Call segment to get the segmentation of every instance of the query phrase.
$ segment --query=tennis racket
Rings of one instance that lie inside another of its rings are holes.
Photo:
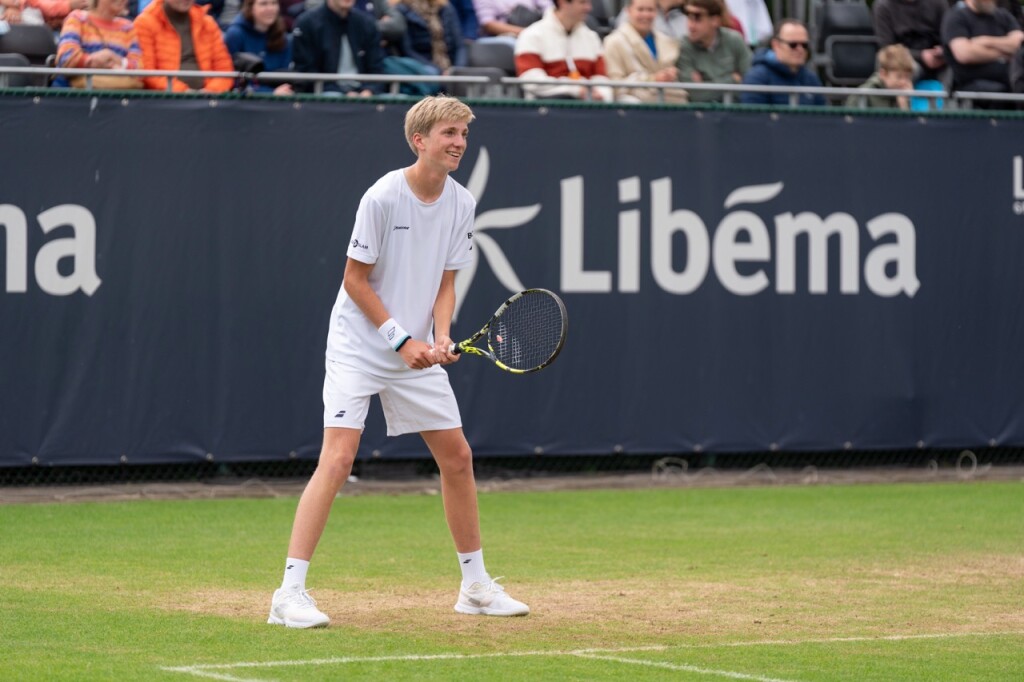
[[[558,296],[546,289],[528,289],[512,296],[499,307],[488,322],[473,336],[450,347],[449,352],[457,354],[462,353],[481,356],[489,359],[501,369],[514,374],[523,374],[537,371],[551,364],[559,354],[564,344],[567,331],[567,316],[564,304]],[[486,336],[487,349],[473,345],[480,339]]]

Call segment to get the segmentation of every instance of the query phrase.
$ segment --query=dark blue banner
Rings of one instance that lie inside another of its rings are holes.
[[[477,107],[468,153],[456,176],[478,199],[473,267],[460,273],[455,337],[472,334],[511,290],[542,286],[562,294],[571,317],[568,342],[556,364],[538,374],[515,378],[472,356],[449,368],[469,439],[479,455],[947,447],[1024,444],[1024,267],[1024,120],[680,110]],[[250,460],[316,456],[321,436],[323,358],[329,313],[340,284],[353,217],[361,194],[378,176],[414,161],[402,134],[406,104],[89,98],[0,98],[0,283],[0,465]],[[418,437],[387,439],[376,407],[363,440],[364,455],[428,456]]]

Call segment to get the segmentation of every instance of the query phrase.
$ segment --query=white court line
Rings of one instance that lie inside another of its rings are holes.
[[[759,682],[790,682],[777,678],[772,678],[724,670],[710,669],[683,664],[678,664],[656,661],[652,661],[615,656],[594,654],[575,654],[577,657],[646,666],[679,671],[691,672],[706,675]]]
[[[697,649],[766,646],[895,641],[973,637],[1024,636],[1024,631],[1001,631],[993,632],[936,633],[901,635],[824,638],[796,640],[761,640],[742,642],[664,645],[618,648],[599,648],[553,651],[496,652],[477,654],[448,654],[402,655],[363,657],[338,657],[317,659],[244,662],[217,664],[197,664],[186,666],[159,668],[165,671],[233,682],[270,682],[264,678],[257,680],[232,676],[214,671],[247,668],[265,668],[334,665],[357,663],[452,660],[468,660],[490,658],[535,656],[570,656],[596,658],[600,655],[676,649]],[[663,667],[677,664],[665,664],[623,658],[622,662]],[[736,676],[744,674],[707,670],[706,674]],[[771,679],[752,676],[744,676],[737,679],[766,680]],[[706,672],[695,667],[692,672]],[[681,666],[680,670],[691,669]]]

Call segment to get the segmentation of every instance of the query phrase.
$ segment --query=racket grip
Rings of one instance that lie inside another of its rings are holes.
[[[456,354],[456,355],[461,354],[462,350],[458,344],[454,343],[449,347],[449,353]]]

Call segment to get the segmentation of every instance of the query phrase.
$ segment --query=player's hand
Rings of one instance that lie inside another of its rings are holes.
[[[413,369],[426,369],[437,363],[437,354],[434,348],[425,342],[410,338],[401,347],[398,352],[407,366]]]
[[[446,365],[456,362],[460,359],[461,355],[449,352],[449,348],[453,345],[452,339],[447,336],[443,335],[435,338],[435,356],[438,360],[438,364]]]

